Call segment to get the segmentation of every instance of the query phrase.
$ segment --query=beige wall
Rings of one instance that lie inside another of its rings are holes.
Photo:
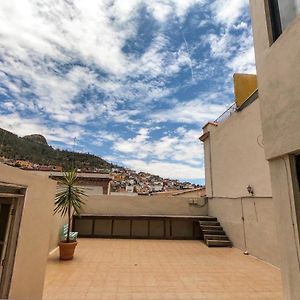
[[[207,215],[207,204],[203,207],[198,207],[193,205],[189,205],[189,198],[179,197],[141,196],[131,197],[121,196],[103,195],[101,196],[89,196],[83,209],[82,213],[88,214],[111,215],[116,215],[120,216],[125,215],[193,215]],[[205,199],[199,199],[199,204],[203,204]]]
[[[300,212],[296,213],[295,208],[295,202],[300,206],[299,188],[295,183],[291,158],[288,153],[300,153],[300,83],[300,15],[292,21],[279,38],[272,44],[269,39],[270,33],[266,15],[267,9],[264,4],[268,1],[250,0],[256,61],[261,107],[262,124],[265,146],[265,155],[269,161],[276,219],[277,223],[280,255],[284,294],[284,299],[300,299],[300,252],[298,228],[299,224]],[[294,194],[298,188],[298,195]]]
[[[54,195],[55,194],[56,182],[36,175],[32,175],[27,172],[4,165],[0,163],[0,181],[27,186],[22,217],[21,221],[13,273],[9,298],[12,299],[41,299],[42,297],[45,271],[48,254],[49,242],[52,220],[52,211]]]
[[[261,124],[259,98],[242,110],[234,113],[228,118],[216,126],[210,123],[204,128],[204,132],[209,132],[209,136],[204,141],[205,165],[206,191],[209,198],[208,209],[208,214],[218,218],[235,247],[246,250],[252,255],[278,266],[279,262],[279,253],[278,249],[274,213],[269,166],[264,153]],[[246,187],[250,184],[254,189],[255,196],[250,198]],[[242,219],[244,213],[244,225]]]
[[[189,191],[176,194],[174,194],[171,196],[186,198],[198,198],[203,197],[207,194],[206,193],[205,189],[200,189],[202,190]]]
[[[52,221],[50,237],[49,242],[49,253],[54,250],[58,247],[58,243],[60,240],[60,235],[62,227],[64,224],[68,224],[67,216],[66,216],[62,218],[60,215],[61,214],[56,214],[52,216]]]
[[[269,159],[273,158],[296,151],[300,150],[300,100],[300,83],[300,15],[290,23],[288,27],[278,39],[270,46],[268,30],[265,14],[265,8],[264,1],[258,0],[251,0],[251,8],[256,61],[258,80],[258,85],[261,104],[262,126],[264,137],[266,157]]]
[[[259,102],[259,98],[250,105],[241,111],[232,114],[228,119],[216,126],[210,125],[206,127],[204,131],[210,131],[210,136],[204,141],[205,165],[206,190],[208,197],[239,197],[248,195],[247,188],[249,184],[254,188],[255,195],[259,197],[266,196],[271,196],[271,187],[268,163],[265,159],[262,143],[262,135]]]
[[[300,278],[300,264],[299,259],[300,255],[299,246],[299,237],[295,209],[295,196],[297,201],[300,201],[299,194],[295,195],[292,187],[293,181],[290,167],[290,157],[281,157],[283,158],[276,159],[270,162],[270,167],[272,178],[272,183],[275,206],[275,214],[277,222],[277,226],[279,243],[279,249],[281,257],[281,261],[280,265],[281,269],[285,299],[293,299],[297,300],[300,299],[300,284],[299,286]]]
[[[264,198],[248,197],[243,198],[217,198],[209,199],[208,208],[208,214],[217,217],[221,223],[222,226],[232,242],[234,246],[244,251],[248,250],[249,254],[278,266],[279,264],[279,255],[275,219],[273,205],[273,199],[269,197]],[[242,217],[244,217],[244,226],[243,224]]]

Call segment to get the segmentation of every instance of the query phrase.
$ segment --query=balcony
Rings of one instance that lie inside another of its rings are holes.
[[[86,299],[118,299],[122,300],[131,299],[168,299],[172,300],[181,299],[185,300],[196,299],[265,299],[282,299],[281,281],[279,269],[250,256],[244,256],[242,252],[235,248],[208,248],[202,241],[164,240],[139,240],[117,239],[79,239],[74,261],[59,262],[56,252],[51,256],[48,262],[43,300]]]

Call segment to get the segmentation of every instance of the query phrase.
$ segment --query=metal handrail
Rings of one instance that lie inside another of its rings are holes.
[[[234,101],[234,103],[230,105],[230,107],[217,118],[214,122],[215,123],[223,122],[224,121],[229,117],[230,117],[232,113],[236,112],[237,106],[236,108],[236,104]]]

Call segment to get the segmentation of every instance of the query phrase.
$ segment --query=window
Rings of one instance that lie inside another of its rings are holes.
[[[269,8],[271,21],[273,40],[274,42],[286,28],[291,21],[300,13],[300,0],[269,0]]]
[[[298,186],[300,189],[300,155],[297,155],[295,159],[296,165],[296,169],[298,182]]]
[[[295,158],[296,173],[295,175],[296,179],[294,184],[295,204],[296,217],[298,226],[298,234],[300,239],[300,155],[296,155]]]

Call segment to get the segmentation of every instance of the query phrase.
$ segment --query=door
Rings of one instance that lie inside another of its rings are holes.
[[[16,248],[17,235],[16,228],[18,231],[18,227],[15,221],[15,217],[16,207],[18,203],[16,198],[10,197],[0,197],[0,299],[6,299],[8,296],[14,261],[14,257]]]
[[[2,203],[0,201],[0,282],[1,282],[4,264],[5,262],[5,255],[7,247],[7,245],[10,223],[11,217],[10,219],[11,205],[10,203],[3,203],[3,200]]]

